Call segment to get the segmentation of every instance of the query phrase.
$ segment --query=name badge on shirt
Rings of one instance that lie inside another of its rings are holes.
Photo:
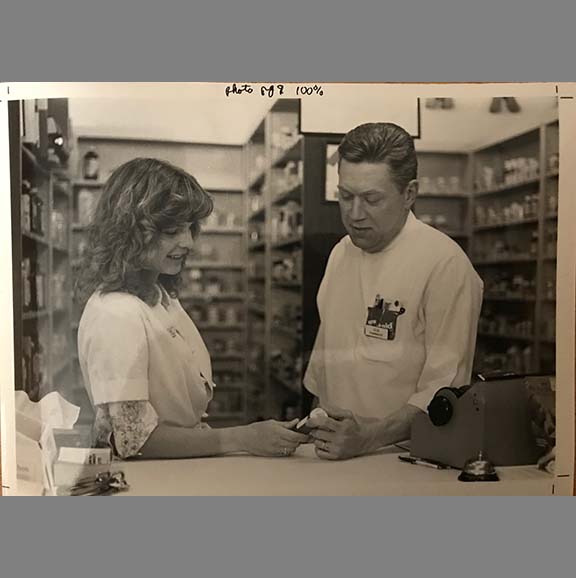
[[[391,341],[395,339],[397,331],[397,323],[398,317],[404,314],[406,310],[398,300],[391,302],[386,301],[377,293],[373,306],[369,307],[364,329],[364,334],[369,337]]]

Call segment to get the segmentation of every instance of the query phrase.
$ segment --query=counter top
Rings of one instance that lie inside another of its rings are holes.
[[[245,455],[177,460],[155,460],[124,462],[118,465],[125,473],[130,489],[120,495],[357,495],[551,495],[554,477],[532,466],[498,468],[500,482],[458,482],[459,470],[440,470],[401,462],[397,456],[403,452],[395,448],[388,448],[374,454],[344,461],[328,461],[317,458],[312,445],[302,445],[293,456],[286,458],[264,458]]]

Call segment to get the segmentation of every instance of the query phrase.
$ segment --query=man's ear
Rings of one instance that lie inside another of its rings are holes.
[[[414,179],[409,182],[406,187],[404,191],[406,207],[407,209],[411,209],[416,199],[418,193],[419,187],[418,180]]]

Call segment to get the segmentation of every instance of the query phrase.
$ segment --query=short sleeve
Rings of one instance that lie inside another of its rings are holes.
[[[482,303],[483,283],[467,260],[460,258],[452,258],[435,271],[431,277],[423,299],[423,305],[425,324],[425,336],[426,358],[417,386],[417,390],[410,398],[408,403],[425,411],[436,391],[445,386],[459,387],[470,383],[474,356],[478,322]]]
[[[129,401],[112,403],[98,406],[95,424],[95,438],[98,445],[102,446],[111,447],[115,454],[124,460],[137,455],[159,423],[158,415],[150,403],[146,401]]]
[[[99,298],[96,304],[89,304],[83,315],[78,334],[78,347],[81,367],[91,395],[94,405],[125,401],[149,400],[148,371],[148,345],[144,320],[137,304],[132,296],[122,295],[107,295]]]

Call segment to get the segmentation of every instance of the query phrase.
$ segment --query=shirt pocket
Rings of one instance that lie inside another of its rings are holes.
[[[393,363],[396,361],[401,361],[404,354],[405,344],[397,337],[393,340],[373,335],[367,335],[364,327],[357,341],[356,352],[358,358],[372,362]]]

